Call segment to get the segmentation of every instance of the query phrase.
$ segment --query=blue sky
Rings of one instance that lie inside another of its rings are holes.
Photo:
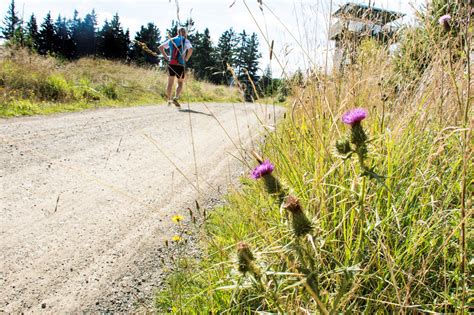
[[[274,75],[281,76],[282,66],[290,72],[300,68],[305,68],[311,64],[324,64],[325,54],[331,46],[326,40],[330,12],[346,1],[338,0],[262,0],[266,7],[261,11],[256,0],[112,0],[15,0],[17,12],[27,20],[33,12],[40,24],[49,10],[54,19],[60,14],[70,19],[75,9],[79,11],[81,18],[95,8],[100,27],[106,19],[110,20],[115,13],[119,14],[123,27],[129,29],[132,38],[141,25],[145,25],[149,22],[155,23],[163,33],[171,25],[171,20],[179,18],[183,20],[191,16],[195,21],[196,30],[203,31],[207,26],[210,30],[212,40],[216,42],[221,33],[232,27],[239,32],[243,29],[249,32],[256,32],[260,38],[262,57],[261,63],[262,69],[270,63],[268,41],[275,40],[274,50],[279,62],[275,58],[271,63]],[[375,6],[407,13],[405,21],[409,21],[413,14],[413,8],[418,8],[426,1],[422,0],[372,0]],[[4,17],[11,0],[0,0],[0,14]],[[362,1],[352,0],[355,2],[368,4],[368,1]],[[177,9],[179,4],[179,14]]]

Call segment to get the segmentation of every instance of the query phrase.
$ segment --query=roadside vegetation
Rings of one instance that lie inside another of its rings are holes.
[[[201,32],[194,27],[195,21],[190,18],[184,21],[171,21],[170,29],[160,30],[152,21],[143,26],[133,36],[123,27],[118,13],[114,15],[111,21],[105,21],[101,27],[94,9],[83,17],[75,9],[71,18],[59,15],[55,21],[49,13],[40,19],[33,13],[27,21],[19,14],[15,0],[9,0],[9,6],[0,28],[1,38],[5,40],[5,45],[0,47],[0,116],[12,116],[37,114],[84,109],[102,106],[128,106],[140,104],[155,104],[163,101],[166,76],[164,58],[158,54],[158,46],[168,38],[176,35],[179,27],[185,27],[194,48],[194,54],[186,65],[191,78],[187,80],[185,100],[190,102],[201,101],[229,102],[234,101],[252,101],[259,98],[277,95],[280,101],[284,101],[287,93],[282,80],[272,78],[270,67],[260,76],[259,61],[261,55],[257,34],[244,31],[238,32],[231,27],[220,35],[216,43],[211,40],[210,30],[206,28]],[[233,89],[228,86],[234,86],[237,80],[240,84]]]
[[[472,155],[472,62],[469,57],[474,27],[468,17],[473,5],[449,5],[444,1],[434,1],[429,10],[421,15],[421,27],[404,29],[399,35],[400,47],[396,56],[390,56],[388,47],[368,38],[361,44],[355,63],[328,76],[314,71],[292,87],[293,105],[275,132],[266,134],[266,142],[256,152],[254,162],[248,164],[248,175],[241,177],[241,187],[227,197],[227,204],[205,215],[198,209],[192,212],[190,222],[203,222],[202,239],[203,255],[198,261],[185,256],[173,257],[174,270],[168,279],[167,288],[157,293],[156,304],[158,311],[187,314],[254,313],[328,314],[345,313],[468,313],[474,306],[473,294],[474,248],[472,210],[474,171]],[[179,248],[185,246],[186,235],[181,234],[168,245]]]
[[[41,114],[69,111],[75,111],[106,106],[114,106],[153,105],[165,102],[165,95],[167,76],[163,70],[129,65],[116,61],[94,58],[84,58],[71,62],[52,57],[41,56],[23,49],[4,49],[0,61],[0,116],[8,117],[13,116]],[[197,81],[189,74],[187,84],[182,96],[186,102],[212,101],[217,102],[238,102],[241,98],[238,89]]]

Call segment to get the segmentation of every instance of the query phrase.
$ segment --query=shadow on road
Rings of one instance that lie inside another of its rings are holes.
[[[197,111],[189,109],[179,109],[180,112],[184,112],[198,114],[209,116],[213,117],[212,116],[214,115],[208,113],[200,112],[202,111]]]

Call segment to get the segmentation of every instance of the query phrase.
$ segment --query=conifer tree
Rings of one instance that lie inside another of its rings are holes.
[[[115,15],[110,23],[106,20],[104,25],[99,33],[98,54],[106,58],[116,59],[120,59],[125,60],[128,55],[129,46],[130,42],[129,38],[128,31],[124,32],[119,19],[118,13]]]
[[[161,40],[161,36],[160,31],[157,26],[153,23],[148,23],[146,27],[142,25],[140,31],[137,32],[135,36],[135,40],[146,44],[149,49],[157,53]],[[131,59],[139,64],[158,64],[159,60],[157,57],[153,56],[146,52],[135,42],[131,48]]]
[[[258,38],[256,33],[252,33],[252,34],[244,44],[243,42],[243,58],[241,61],[241,68],[245,68],[247,70],[250,77],[254,82],[257,82],[259,78],[256,73],[259,71],[259,59],[261,58],[261,54],[259,51],[259,45]]]
[[[95,55],[97,52],[97,44],[98,40],[97,27],[97,16],[94,9],[84,17],[84,20],[79,23],[78,33],[75,40],[77,47],[76,49],[78,57]]]
[[[215,67],[214,52],[214,48],[211,40],[210,33],[208,28],[206,28],[203,33],[196,32],[194,36],[193,45],[194,49],[193,56],[188,64],[188,67],[192,68],[197,78],[201,80],[206,80],[210,81]]]
[[[28,23],[27,22],[26,31],[26,45],[30,50],[37,51],[38,47],[39,40],[39,36],[38,27],[35,15],[33,14],[32,14]]]
[[[8,9],[7,14],[4,19],[4,25],[2,28],[2,37],[8,40],[12,39],[17,31],[20,26],[21,28],[21,21],[16,11],[15,2],[16,1],[12,0],[10,4]]]
[[[42,24],[39,32],[38,41],[38,52],[43,55],[54,52],[54,44],[56,40],[55,37],[55,32],[53,22],[49,11]]]
[[[257,85],[259,78],[257,75],[259,62],[258,61],[261,56],[258,50],[258,39],[256,33],[254,33],[249,37],[244,30],[239,36],[240,42],[238,46],[236,64],[237,73],[239,80],[244,88],[245,99],[248,101],[253,101],[256,97],[255,92],[253,87]]]
[[[70,29],[68,28],[68,24],[65,18],[63,18],[59,15],[55,23],[54,28],[55,33],[53,47],[55,53],[68,59],[70,59],[74,56],[75,48],[75,44],[71,37]]]
[[[68,27],[70,34],[71,40],[73,41],[74,45],[73,54],[73,58],[78,58],[79,56],[78,49],[79,49],[78,45],[79,39],[81,35],[80,32],[81,20],[79,16],[79,12],[75,9],[74,12],[73,19],[68,22]]]
[[[245,30],[244,30],[239,34],[238,35],[238,44],[236,45],[235,56],[235,68],[237,76],[240,79],[244,79],[244,73],[243,69],[245,69],[245,57],[247,44],[248,40],[248,36]]]
[[[273,86],[272,71],[270,65],[268,65],[263,73],[262,77],[259,82],[259,89],[261,94],[266,96],[270,96],[273,95]]]
[[[232,81],[232,74],[228,71],[227,64],[231,67],[235,67],[236,57],[237,38],[234,30],[231,28],[225,31],[220,37],[214,52],[215,67],[212,78],[212,82],[219,84],[230,84]]]

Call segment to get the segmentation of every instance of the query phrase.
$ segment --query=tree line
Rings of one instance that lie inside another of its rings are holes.
[[[93,10],[82,19],[76,9],[72,18],[68,19],[60,15],[55,19],[48,13],[40,25],[34,12],[26,23],[21,19],[16,11],[15,1],[12,0],[10,4],[1,29],[2,37],[10,43],[24,47],[43,55],[52,55],[70,60],[88,56],[100,57],[135,63],[139,65],[165,66],[161,56],[154,56],[144,51],[138,42],[145,43],[151,51],[158,52],[158,47],[167,37],[176,35],[179,27],[186,27],[188,31],[188,36],[194,48],[194,54],[187,66],[192,69],[197,79],[209,81],[216,84],[232,84],[236,78],[250,89],[250,80],[256,84],[260,81],[259,70],[259,60],[261,56],[258,39],[256,33],[249,34],[244,30],[239,33],[231,28],[222,33],[216,45],[212,42],[208,27],[202,33],[194,29],[194,20],[190,19],[181,24],[172,20],[171,28],[167,29],[163,37],[159,28],[152,22],[143,25],[131,41],[129,30],[123,28],[117,12],[110,21],[106,20],[102,26],[98,27],[97,14]],[[264,77],[269,75],[267,70]]]

